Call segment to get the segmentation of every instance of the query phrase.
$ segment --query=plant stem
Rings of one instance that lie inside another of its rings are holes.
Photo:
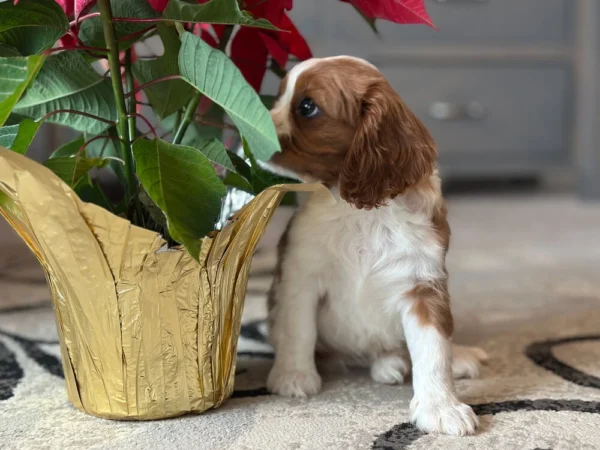
[[[101,17],[106,45],[108,50],[108,59],[113,90],[115,97],[119,118],[117,124],[117,130],[119,137],[123,159],[125,163],[126,187],[126,202],[127,210],[131,212],[130,203],[133,200],[137,191],[137,183],[131,147],[131,140],[129,126],[128,114],[125,99],[122,81],[121,77],[118,42],[114,28],[110,0],[98,0],[97,4]]]
[[[94,12],[96,13],[92,13],[82,16],[78,17],[77,20],[74,20],[70,22],[69,27],[77,26],[82,22],[88,19],[100,16],[100,12]]]
[[[234,131],[238,131],[236,127],[223,122],[217,122],[205,119],[200,115],[196,115],[195,119],[196,123],[198,123],[204,125],[212,126],[217,128],[226,129]]]
[[[179,126],[181,122],[183,116],[183,112],[180,108],[176,113],[175,124],[173,128],[174,129],[178,129]]]
[[[100,48],[96,47],[81,46],[73,47],[67,47],[61,46],[63,47],[55,47],[44,51],[44,54],[47,55],[58,52],[63,51],[78,51],[99,52],[107,52],[107,49]],[[104,55],[99,56],[104,58]]]
[[[179,75],[172,75],[164,77],[155,79],[141,85],[134,89],[131,90],[127,89],[129,90],[125,96],[125,98],[128,98],[135,95],[135,93],[136,93],[154,84],[165,81],[180,79],[183,78]]]
[[[281,67],[277,62],[273,60],[269,68],[275,75],[282,79],[287,75],[287,71],[286,69]]]
[[[154,127],[148,119],[142,114],[137,113],[129,114],[128,115],[129,119],[130,117],[130,122],[133,121],[133,126],[135,129],[135,118],[139,118],[144,121],[150,130],[151,133],[158,139],[158,135]]]
[[[136,98],[135,94],[128,97],[128,113],[129,121],[128,119],[129,137],[130,139],[134,139],[136,136],[136,121],[135,114],[137,113],[136,104]],[[125,68],[126,86],[128,92],[132,92],[135,88],[131,65],[132,63],[131,53],[131,49],[128,49],[125,54]]]
[[[194,94],[189,102],[186,107],[185,113],[174,136],[173,140],[173,144],[180,144],[190,124],[193,120],[195,116],[195,113],[199,105],[200,101],[202,97],[202,93],[198,91]]]
[[[116,125],[116,123],[114,122],[92,114],[80,111],[68,109],[58,109],[60,110],[55,110],[48,113],[38,120],[42,122],[54,115],[64,113],[80,115],[86,117],[111,125]]]
[[[128,41],[128,40],[144,34],[151,30],[155,29],[157,27],[154,25],[151,26],[143,29],[133,33],[123,36],[119,38],[119,41]]]
[[[219,43],[218,49],[222,51],[223,52],[225,52],[227,45],[232,34],[233,33],[234,25],[227,25],[225,28],[222,36]]]
[[[194,120],[196,111],[202,97],[202,92],[197,91],[190,100],[187,106],[182,120],[173,138],[173,144],[180,144],[191,122]],[[227,25],[225,28],[219,43],[218,49],[224,52],[231,37],[234,27],[233,25]]]
[[[97,140],[104,139],[110,139],[112,138],[108,135],[100,135],[92,138],[84,142],[84,143],[78,150],[75,156],[79,156],[81,153],[88,145]],[[102,155],[99,156],[102,157]]]
[[[113,17],[113,22],[117,22],[136,23],[154,23],[161,22],[165,19],[158,17],[160,18],[153,18],[143,19],[139,18],[119,17],[115,17],[114,19]]]

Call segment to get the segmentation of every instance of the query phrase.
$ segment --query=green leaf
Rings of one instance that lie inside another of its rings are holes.
[[[158,13],[151,8],[147,0],[110,0],[113,17],[141,19],[150,19],[158,17]],[[104,48],[106,45],[104,37],[102,21],[98,16],[84,21],[80,26],[79,37],[85,45]],[[138,32],[152,25],[152,23],[144,22],[132,23],[134,22],[115,22],[114,25],[117,38],[121,38]],[[125,49],[136,41],[141,39],[144,35],[140,35],[125,41],[119,43],[121,51]],[[93,7],[90,12],[98,12],[97,7]]]
[[[86,62],[81,52],[61,52],[48,58],[44,66],[26,93],[21,99],[18,104],[19,108],[35,106],[42,102],[46,102],[83,91],[95,85],[102,83],[105,79]]]
[[[160,128],[164,131],[170,131],[174,133],[178,124],[177,123],[178,120],[181,120],[182,116],[182,114],[175,113],[166,117],[160,121]],[[191,122],[190,126],[194,124],[192,123]]]
[[[251,167],[241,158],[233,152],[227,150],[222,143],[222,142],[216,139],[212,139],[205,143],[199,150],[212,162],[226,169],[230,172],[238,175],[244,179],[249,183],[251,181],[252,177]]]
[[[154,60],[138,60],[133,64],[132,69],[135,77],[141,85],[156,79],[179,74],[178,63],[178,55],[181,44],[177,32],[163,24],[158,24],[158,32],[164,45],[164,55]],[[144,90],[157,115],[162,119],[184,107],[193,93],[193,88],[183,80],[169,80],[148,86]]]
[[[57,157],[68,157],[75,156],[84,144],[86,142],[83,135],[73,140],[68,142],[60,147],[51,154],[49,158],[50,159]]]
[[[12,1],[0,2],[0,43],[14,47],[24,56],[38,54],[52,47],[58,39],[68,31],[69,25],[68,19],[58,3],[52,0],[20,0],[15,6]]]
[[[196,122],[197,123],[191,123],[187,130],[182,140],[182,144],[198,148],[202,146],[207,140],[213,139],[217,139],[221,140],[223,131],[221,128],[209,125],[202,125]]]
[[[244,160],[234,153],[225,149],[221,141],[222,129],[208,125],[201,125],[197,123],[191,123],[186,132],[180,144],[196,148],[201,151],[213,162],[227,169],[229,172],[224,179],[224,184],[238,188],[250,193],[253,193],[251,182],[252,177],[250,167]],[[219,122],[223,122],[224,111],[217,105],[213,104],[210,110],[202,116],[204,118]],[[161,122],[161,126],[168,130],[172,130],[175,126],[175,115],[171,115]]]
[[[11,46],[3,44],[0,44],[0,57],[18,57],[22,56],[20,52],[15,48]]]
[[[230,171],[237,172],[236,168],[233,163],[228,151],[224,147],[223,143],[216,139],[212,139],[204,144],[199,150],[211,161],[217,164]]]
[[[248,193],[254,194],[254,190],[252,184],[245,178],[236,173],[230,172],[224,177],[223,181],[226,186],[236,188]]]
[[[74,188],[80,199],[85,202],[95,204],[115,214],[116,210],[115,205],[110,201],[103,191],[100,185],[92,181],[91,177],[88,174],[87,176],[83,176]]]
[[[124,181],[125,179],[123,164],[115,159],[116,158],[123,160],[124,158],[122,154],[118,139],[118,134],[114,125],[101,134],[111,136],[111,139],[98,139],[91,142],[86,146],[86,154],[88,157],[103,158],[112,158],[108,166],[120,180]],[[86,135],[86,140],[90,141],[96,136],[90,135]]]
[[[236,168],[236,172],[250,182],[252,179],[252,175],[251,166],[242,158],[236,154],[230,151],[227,151],[229,157]]]
[[[117,138],[116,129],[112,127],[101,136],[112,136],[111,138],[107,137],[106,139],[97,139],[89,143],[86,147],[86,154],[90,157],[94,157],[98,158],[109,157],[123,159]],[[86,135],[86,140],[90,141],[96,137],[92,135]]]
[[[0,128],[0,145],[21,154],[25,154],[36,134],[42,122],[36,122],[30,119],[25,119],[19,124]]]
[[[237,127],[259,159],[268,160],[280,147],[274,125],[269,112],[264,106],[259,96],[245,80],[241,73],[230,59],[222,52],[214,49],[199,38],[186,31],[182,36],[182,44],[179,54],[179,66],[182,76],[198,90],[222,107]]]
[[[277,99],[277,96],[271,95],[260,95],[261,101],[262,101],[264,106],[268,109],[272,109]]]
[[[299,181],[284,177],[262,169],[252,153],[245,139],[242,139],[244,153],[250,161],[250,168],[252,179],[252,184],[255,195],[259,193],[271,186],[281,184],[292,184],[299,183]]]
[[[141,189],[138,195],[140,202],[152,220],[156,225],[157,231],[163,234],[168,241],[170,238],[168,228],[167,219],[165,215],[162,211],[150,197],[145,189]]]
[[[219,139],[211,139],[198,149],[206,156],[206,157],[214,163],[228,170],[227,174],[224,178],[224,183],[229,186],[238,188],[250,193],[254,193],[252,182],[252,175],[250,166],[244,160],[234,153],[226,149]]]
[[[200,148],[207,141],[213,138],[221,140],[223,133],[223,129],[217,126],[206,124],[202,124],[198,122],[192,122],[188,127],[184,136],[180,144],[196,148]],[[209,121],[216,124],[223,124],[225,115],[224,110],[218,105],[213,103],[207,112],[203,113],[202,119]],[[161,128],[165,131],[170,131],[174,134],[177,127],[177,112],[165,118],[161,122]]]
[[[18,133],[19,125],[13,125],[7,126],[0,128],[0,146],[5,148],[10,149]]]
[[[193,148],[180,145],[174,145],[158,139],[152,140],[139,139],[132,145],[139,179],[151,198],[160,208],[166,216],[170,235],[177,241],[185,246],[188,251],[194,258],[198,260],[201,243],[200,239],[212,230],[220,212],[222,198],[227,190],[217,175],[210,161],[199,151]]]
[[[42,67],[45,57],[41,56],[31,56],[29,57],[18,57],[0,58],[0,126],[4,125],[11,113],[15,105],[19,100],[31,82],[36,76]]]
[[[252,184],[254,193],[257,194],[270,187],[275,185],[286,184],[297,184],[300,182],[296,180],[274,174],[258,167],[252,166]]]
[[[62,52],[48,58],[34,81],[14,109],[14,113],[35,119],[40,119],[50,112],[65,109],[80,111],[97,116],[107,120],[114,121],[118,119],[115,101],[110,80],[103,77],[94,70],[85,60],[80,52]],[[93,118],[71,113],[61,113],[48,117],[48,122],[56,123],[72,127],[76,130],[99,134],[110,126]]]
[[[110,80],[106,80],[100,84],[93,86],[85,91],[46,102],[41,103],[37,106],[25,108],[15,108],[15,113],[31,118],[38,119],[43,117],[50,112],[64,109],[84,112],[98,116],[107,120],[117,121],[117,113],[112,89]],[[78,131],[87,132],[94,134],[99,134],[108,128],[110,125],[92,118],[73,113],[64,112],[53,115],[46,119],[49,122],[58,124],[68,126]]]
[[[207,140],[214,139],[222,140],[223,134],[223,129],[217,126],[206,124],[202,124],[198,121],[191,124],[186,132],[182,141],[183,145],[189,145],[199,149]],[[202,119],[215,124],[223,124],[225,119],[225,111],[218,105],[212,102],[210,109],[202,115]],[[190,144],[184,144],[187,139]]]
[[[274,30],[280,30],[265,19],[255,19],[246,11],[241,11],[237,0],[212,0],[206,3],[200,4],[194,4],[179,0],[170,0],[163,14],[164,19],[181,22],[220,24],[239,25],[263,28]]]
[[[72,157],[60,156],[48,160],[43,164],[54,172],[58,176],[70,186],[73,187],[78,184],[82,177],[86,175],[91,169],[97,167],[99,168],[104,167],[108,164],[109,160],[107,159],[80,157]]]
[[[49,157],[52,158],[66,156],[75,156],[86,142],[88,143],[80,155],[90,158],[109,159],[108,167],[122,180],[124,176],[123,169],[123,163],[119,161],[123,158],[120,156],[119,149],[115,144],[115,140],[107,138],[103,139],[93,139],[97,136],[90,136],[82,135],[77,138],[68,142],[53,152]]]

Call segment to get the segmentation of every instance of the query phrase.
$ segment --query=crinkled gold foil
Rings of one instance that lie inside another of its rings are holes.
[[[48,169],[21,155],[0,147],[0,211],[33,251],[46,272],[52,295],[69,400],[78,408],[92,415],[114,419],[160,419],[218,407],[233,391],[237,342],[250,265],[254,249],[285,192],[322,190],[322,185],[295,185],[275,186],[264,191],[234,216],[224,229],[203,240],[199,264],[182,247],[165,251],[165,241],[156,233],[139,228],[99,207],[82,202],[72,190]]]

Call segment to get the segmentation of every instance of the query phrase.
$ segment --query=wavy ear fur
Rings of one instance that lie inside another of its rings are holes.
[[[421,122],[407,107],[385,79],[374,81],[369,87],[361,101],[361,118],[359,127],[343,163],[340,174],[340,191],[342,198],[361,209],[370,209],[379,207],[402,193],[408,188],[416,185],[425,177],[433,173],[437,154],[434,142],[428,131]]]

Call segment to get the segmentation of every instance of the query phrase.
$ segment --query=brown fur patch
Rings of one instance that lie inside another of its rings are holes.
[[[444,249],[444,257],[447,252],[450,244],[450,238],[451,232],[449,224],[447,218],[447,208],[444,199],[440,197],[437,203],[434,208],[432,216],[432,223],[439,242]]]
[[[433,173],[437,152],[431,136],[420,121],[406,106],[383,77],[372,84],[362,100],[362,117],[356,134],[344,164],[340,179],[340,190],[343,198],[361,208],[369,209],[380,206],[418,184]]]
[[[431,283],[418,283],[407,295],[415,299],[411,310],[416,314],[422,326],[435,326],[445,337],[450,337],[453,332],[453,320],[450,308],[450,299],[447,287],[447,280],[445,279]]]

